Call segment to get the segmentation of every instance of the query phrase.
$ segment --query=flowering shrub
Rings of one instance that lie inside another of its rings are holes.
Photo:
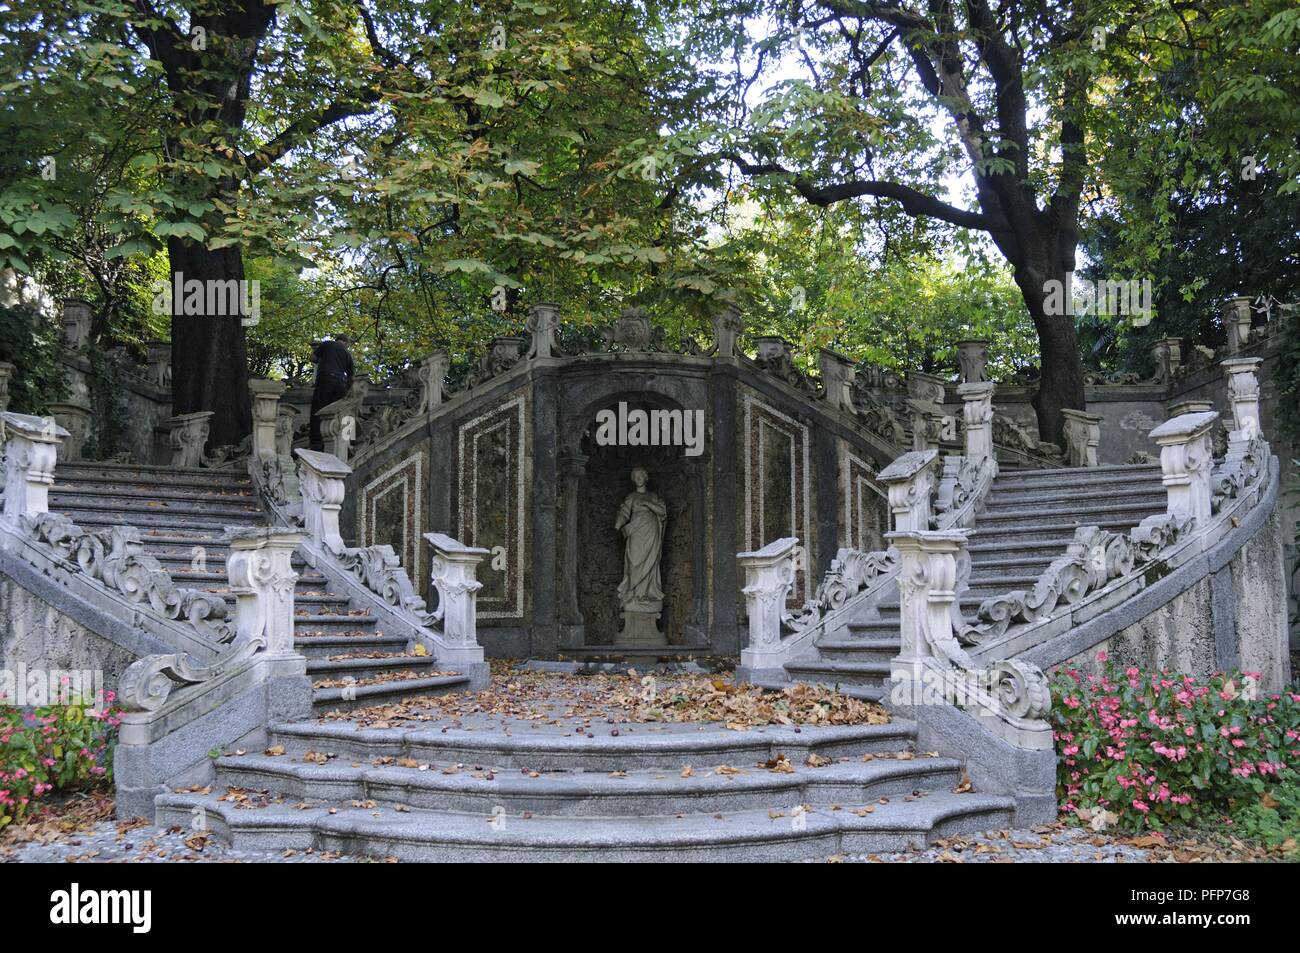
[[[113,692],[105,692],[106,710],[101,711],[82,704],[56,705],[27,711],[0,704],[0,831],[29,812],[39,800],[56,790],[71,789],[100,779],[112,780],[111,749],[121,718],[111,707]]]
[[[1087,675],[1074,670],[1059,671],[1054,679],[1052,720],[1058,760],[1057,789],[1061,809],[1100,829],[1113,825],[1128,829],[1159,828],[1172,821],[1191,823],[1270,799],[1272,789],[1296,783],[1300,759],[1300,695],[1292,691],[1260,697],[1254,690],[1255,678],[1251,673],[1217,674],[1202,683],[1190,676],[1118,667],[1100,652],[1101,675]]]

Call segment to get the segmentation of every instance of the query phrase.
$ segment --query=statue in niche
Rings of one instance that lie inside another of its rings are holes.
[[[621,644],[666,645],[667,641],[656,625],[664,606],[660,567],[662,548],[667,511],[666,504],[658,495],[647,490],[648,471],[638,466],[630,473],[635,489],[626,498],[620,507],[614,528],[622,533],[625,540],[624,574],[617,591],[622,608],[623,628],[616,641]]]

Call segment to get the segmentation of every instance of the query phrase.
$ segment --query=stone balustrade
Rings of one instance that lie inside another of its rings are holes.
[[[1,416],[0,437],[4,442],[4,518],[10,526],[20,526],[23,522],[48,512],[48,494],[53,482],[60,444],[70,433],[51,419],[5,411]]]
[[[1202,524],[1210,518],[1212,511],[1212,480],[1213,456],[1211,431],[1219,416],[1215,411],[1204,411],[1176,416],[1152,430],[1149,436],[1159,444],[1163,480],[1168,496],[1167,512],[1171,516],[1192,518]]]
[[[740,666],[747,671],[768,671],[781,668],[787,654],[781,645],[782,624],[787,615],[786,603],[795,580],[795,556],[799,541],[795,536],[777,539],[758,550],[738,553],[737,560],[744,577],[743,594],[746,600],[748,620],[748,644],[741,652]]]

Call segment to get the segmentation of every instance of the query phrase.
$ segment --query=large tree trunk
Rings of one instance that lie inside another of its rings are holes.
[[[1015,279],[1036,328],[1040,349],[1040,383],[1032,402],[1036,412],[1040,439],[1064,447],[1064,419],[1061,409],[1086,410],[1084,374],[1079,353],[1073,314],[1048,315],[1046,305],[1046,281],[1054,280],[1065,284],[1066,272],[1059,268],[1023,268],[1016,266]]]
[[[184,297],[174,295],[172,307],[173,414],[212,410],[210,445],[214,447],[237,443],[251,431],[251,400],[248,389],[249,376],[242,314],[190,314],[184,307]],[[235,247],[213,250],[172,237],[168,242],[173,289],[182,275],[185,282],[197,279],[207,288],[210,281],[243,281],[244,275],[241,252]]]

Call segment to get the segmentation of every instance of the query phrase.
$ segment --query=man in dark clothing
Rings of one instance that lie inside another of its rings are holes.
[[[313,361],[316,365],[315,382],[311,406],[310,429],[310,449],[320,451],[324,449],[319,410],[344,397],[350,388],[354,374],[353,360],[346,346],[351,342],[346,334],[337,334],[333,341],[325,340],[316,345],[313,352]]]

